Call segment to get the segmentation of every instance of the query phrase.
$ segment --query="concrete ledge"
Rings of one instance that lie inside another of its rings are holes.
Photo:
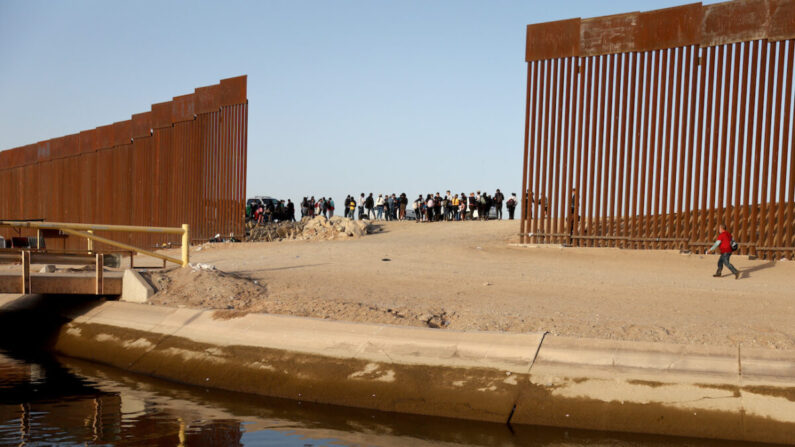
[[[96,291],[96,279],[94,273],[30,273],[30,289],[32,294],[74,294],[93,295]],[[19,293],[21,289],[21,275],[14,272],[0,272],[0,293],[7,294]],[[115,272],[104,272],[104,290],[106,295],[119,295],[122,290],[122,274]]]
[[[128,302],[143,303],[147,302],[149,298],[155,294],[153,287],[136,271],[132,269],[128,269],[124,271],[122,279],[122,290],[120,300]]]
[[[218,319],[215,312],[107,302],[80,316],[62,328],[55,347],[62,354],[117,366],[124,369],[191,384],[287,398],[390,411],[488,421],[570,427],[782,443],[795,443],[795,352],[746,351],[731,348],[676,345],[558,337],[540,334],[474,333],[340,322],[252,313],[236,319]]]

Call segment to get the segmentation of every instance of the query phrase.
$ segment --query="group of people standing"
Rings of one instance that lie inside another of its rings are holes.
[[[372,192],[366,196],[362,192],[357,200],[351,195],[346,196],[346,213],[345,217],[356,218],[356,212],[358,208],[358,219],[383,220],[391,221],[396,220],[405,220],[408,201],[406,194],[402,193],[398,195],[394,193],[390,194],[378,194],[377,199]]]
[[[498,188],[493,195],[481,191],[455,194],[448,190],[443,196],[439,193],[420,195],[411,205],[416,222],[423,222],[476,220],[488,220],[492,209],[495,209],[495,219],[503,219],[503,204],[508,209],[508,219],[513,220],[518,201],[515,192],[507,199]],[[395,221],[406,220],[409,201],[405,193],[379,194],[378,195],[361,193],[358,198],[352,195],[347,195],[342,204],[344,218]],[[333,199],[324,197],[317,200],[312,196],[303,198],[300,204],[301,217],[313,217],[321,215],[330,218],[334,216],[336,205]]]
[[[495,219],[503,219],[503,203],[508,208],[509,219],[513,220],[516,207],[518,202],[515,193],[506,200],[503,193],[498,188],[493,196],[483,191],[471,192],[468,196],[464,193],[453,194],[448,190],[444,196],[439,193],[426,195],[424,199],[421,193],[413,203],[413,207],[417,222],[478,220],[488,220],[492,209],[495,209]]]
[[[246,205],[246,220],[254,221],[257,225],[261,225],[278,221],[294,221],[294,205],[289,199],[285,202],[284,200],[274,201],[268,200],[263,203],[250,203]]]
[[[311,218],[322,215],[328,218],[333,217],[336,205],[334,201],[330,196],[329,198],[323,197],[316,201],[313,195],[309,198],[303,197],[300,205],[301,209],[301,217],[309,217]]]

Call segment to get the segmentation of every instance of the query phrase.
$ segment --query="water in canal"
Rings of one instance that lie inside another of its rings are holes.
[[[747,444],[718,441],[524,426],[517,426],[395,414],[276,399],[181,385],[78,360],[57,357],[48,352],[46,331],[33,331],[31,321],[20,315],[11,315],[0,308],[0,446],[44,445],[233,446],[276,446],[297,447],[330,446],[681,446],[730,446]],[[58,326],[58,321],[45,321],[46,312],[35,316],[37,328]]]

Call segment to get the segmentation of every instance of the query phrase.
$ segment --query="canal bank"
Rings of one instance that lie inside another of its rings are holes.
[[[747,351],[740,349],[567,338],[542,334],[476,333],[339,322],[259,314],[223,319],[216,312],[153,306],[121,302],[105,302],[90,306],[57,309],[65,321],[53,338],[53,349],[65,355],[106,364],[130,371],[201,386],[315,402],[411,414],[523,424],[781,443],[795,443],[795,354],[787,351]],[[35,305],[37,300],[5,298],[0,311]]]

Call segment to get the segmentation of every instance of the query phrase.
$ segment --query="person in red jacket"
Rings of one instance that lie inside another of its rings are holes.
[[[720,257],[717,264],[717,272],[712,276],[721,278],[723,265],[726,265],[734,275],[735,279],[739,279],[740,273],[730,262],[729,260],[733,250],[731,246],[732,236],[726,229],[725,224],[720,224],[719,229],[720,233],[715,243],[707,252],[708,253],[715,250],[716,248],[720,250]]]

